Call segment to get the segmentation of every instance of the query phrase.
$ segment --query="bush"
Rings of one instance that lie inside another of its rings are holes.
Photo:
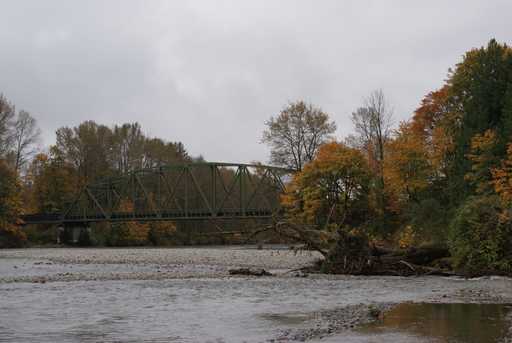
[[[512,254],[511,250],[512,236],[512,229],[509,211],[502,208],[499,198],[495,196],[470,197],[457,211],[450,225],[450,231],[449,244],[451,253],[454,259],[454,267],[460,270],[469,276],[473,276],[492,273],[507,274],[512,273]]]
[[[3,222],[5,223],[0,223],[0,248],[15,248],[22,247],[26,244],[27,238],[26,234],[19,227],[15,225],[10,224]]]
[[[36,245],[55,244],[57,241],[57,236],[55,228],[51,225],[45,224],[41,224],[39,225],[28,225],[24,227],[24,231],[27,237],[27,241],[28,241],[30,245]]]
[[[155,246],[170,245],[174,243],[176,230],[176,225],[171,222],[154,222],[150,223],[150,227],[148,237],[149,242]]]
[[[428,198],[410,204],[405,211],[405,218],[418,238],[422,240],[438,243],[445,242],[447,238],[447,227],[449,222],[448,218],[450,214],[448,209],[436,199],[432,198]]]
[[[142,246],[148,244],[149,225],[145,223],[133,222],[125,222],[121,223],[111,223],[111,234],[108,241],[108,245],[115,246]]]

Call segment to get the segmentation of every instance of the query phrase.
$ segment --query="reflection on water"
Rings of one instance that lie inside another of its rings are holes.
[[[370,325],[360,330],[364,334],[385,334],[391,332],[401,332],[419,337],[428,337],[429,341],[440,342],[506,342],[506,338],[511,332],[511,314],[512,305],[494,304],[451,304],[429,303],[406,303],[398,306],[385,315],[382,321]]]

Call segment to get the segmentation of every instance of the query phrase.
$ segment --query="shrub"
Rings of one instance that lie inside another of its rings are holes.
[[[450,225],[450,235],[449,240],[450,250],[454,259],[454,266],[469,276],[481,275],[491,273],[508,274],[512,272],[512,265],[511,238],[512,230],[509,210],[503,209],[498,196],[470,197],[457,211]]]
[[[148,239],[154,246],[168,245],[172,244],[175,240],[176,226],[173,222],[154,222],[150,223],[150,227],[148,235]]]
[[[3,222],[4,223],[0,223],[0,248],[13,248],[22,247],[26,244],[27,238],[26,234],[21,230],[18,226]]]

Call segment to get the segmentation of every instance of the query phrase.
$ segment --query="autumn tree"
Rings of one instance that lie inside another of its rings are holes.
[[[495,131],[489,129],[482,134],[477,134],[471,139],[470,150],[467,155],[467,159],[471,162],[471,167],[465,176],[465,180],[473,186],[477,194],[489,194],[493,189],[491,180],[492,176],[492,171],[499,161],[496,154],[497,144],[497,136]]]
[[[22,206],[20,194],[20,186],[15,173],[7,164],[4,160],[0,159],[0,247],[15,247],[23,245],[26,240],[26,236],[17,224],[19,224],[19,216],[22,211]]]
[[[505,208],[510,208],[512,204],[512,143],[508,143],[506,159],[505,157],[501,162],[500,165],[491,169],[492,178],[491,179],[491,184],[494,188],[494,192],[500,196],[502,203]]]
[[[324,112],[319,108],[301,101],[288,104],[276,117],[273,117],[265,123],[267,127],[263,134],[262,141],[270,146],[271,152],[271,162],[277,165],[283,166],[300,171],[306,163],[310,162],[314,157],[320,145],[332,139],[332,135],[336,129],[335,123],[331,121],[328,114]]]
[[[64,127],[57,130],[56,135],[56,143],[53,149],[56,156],[63,161],[72,165],[76,171],[77,177],[78,187],[83,184],[94,181],[100,178],[111,174],[111,169],[109,165],[110,143],[112,131],[106,126],[98,124],[92,121],[87,121],[74,128]]]
[[[449,162],[449,173],[453,203],[459,202],[472,193],[474,189],[472,185],[465,182],[465,177],[472,167],[472,163],[467,157],[471,148],[471,141],[475,135],[481,135],[489,129],[496,132],[498,140],[496,148],[497,157],[504,156],[506,152],[506,146],[512,131],[508,131],[512,122],[512,110],[510,97],[512,88],[512,49],[505,44],[499,44],[493,39],[484,47],[477,49],[473,49],[466,53],[461,63],[457,64],[448,79],[449,91],[449,102],[454,118],[451,129],[454,143],[453,156]]]
[[[368,165],[363,155],[356,149],[348,147],[342,143],[332,142],[321,146],[315,159],[306,165],[302,171],[296,175],[293,182],[283,200],[285,206],[291,215],[299,218],[306,223],[311,223],[323,227],[332,222],[338,226],[357,226],[364,222],[365,218],[363,214],[367,206],[367,202],[369,179]]]
[[[417,134],[410,123],[402,123],[397,131],[396,137],[388,142],[387,147],[387,157],[385,161],[384,167],[386,183],[391,190],[399,197],[405,201],[419,201],[419,194],[428,187],[433,175],[432,167],[429,161],[429,156],[426,144],[422,137]]]
[[[43,153],[40,153],[35,156],[30,165],[27,172],[27,178],[30,184],[26,186],[27,191],[30,195],[28,203],[33,211],[37,213],[61,213],[65,211],[76,194],[76,174],[74,171],[73,166],[53,154],[48,155]]]

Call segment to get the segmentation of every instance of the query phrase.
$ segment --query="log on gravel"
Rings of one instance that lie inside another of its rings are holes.
[[[237,268],[235,269],[231,269],[228,271],[230,275],[236,275],[255,276],[270,276],[274,275],[264,269],[260,268]]]

